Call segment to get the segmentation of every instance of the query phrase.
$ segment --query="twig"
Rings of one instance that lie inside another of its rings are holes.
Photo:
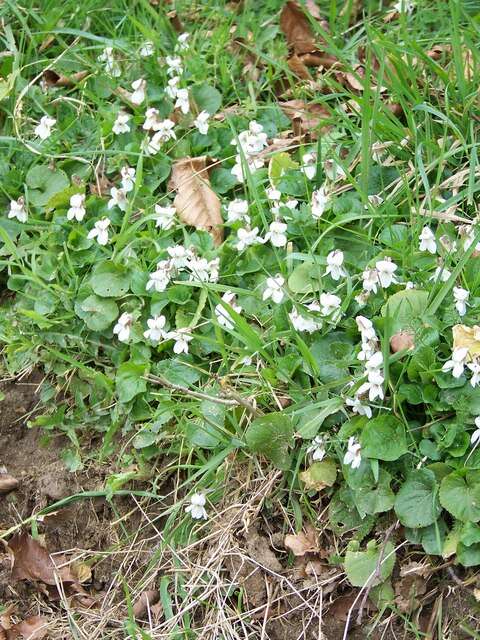
[[[203,400],[207,400],[211,402],[228,406],[242,406],[253,415],[257,417],[264,415],[249,402],[240,396],[232,392],[228,394],[222,393],[222,395],[214,396],[198,391],[192,390],[186,387],[172,383],[160,376],[156,375],[148,375],[143,378],[148,381],[165,387],[172,390],[191,397]]]

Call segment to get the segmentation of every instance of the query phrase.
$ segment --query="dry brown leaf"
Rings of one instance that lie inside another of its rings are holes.
[[[8,544],[9,550],[13,553],[14,559],[12,574],[12,580],[15,581],[27,580],[37,582],[42,582],[48,585],[55,585],[57,578],[63,582],[76,582],[68,566],[57,569],[48,552],[40,543],[25,532],[14,535]],[[63,564],[65,558],[58,558],[59,564]]]
[[[16,640],[21,637],[25,640],[40,640],[46,636],[48,632],[48,620],[40,616],[32,616],[18,623],[12,623],[9,617],[15,613],[15,605],[11,605],[0,615],[0,640]]]
[[[15,478],[7,473],[2,473],[0,476],[0,495],[9,493],[17,488],[20,482]]]
[[[89,72],[87,71],[82,71],[75,73],[70,76],[66,76],[58,73],[52,69],[47,69],[43,75],[43,79],[47,86],[68,87],[74,86],[77,84],[87,76]]]
[[[303,54],[317,51],[317,39],[312,30],[310,22],[303,8],[299,6],[296,2],[288,1],[283,8],[280,17],[280,26],[287,39],[288,44],[296,54]],[[323,21],[321,25],[324,30],[327,30],[327,23]],[[311,14],[315,19],[319,13],[315,11],[317,15]]]
[[[39,616],[32,616],[16,624],[12,625],[10,629],[5,631],[5,636],[6,640],[16,640],[19,638],[23,638],[23,640],[40,640],[46,637],[48,630],[48,621],[46,618]]]
[[[307,133],[314,139],[318,134],[327,132],[331,127],[324,122],[330,117],[329,111],[323,105],[315,103],[307,103],[302,100],[297,99],[278,103],[280,107],[287,117],[291,118],[294,134],[298,136]]]
[[[426,580],[417,573],[411,573],[406,575],[396,582],[394,586],[395,590],[395,602],[401,612],[406,613],[411,613],[420,606],[420,601],[417,597],[426,593]]]
[[[459,348],[468,347],[468,355],[471,359],[480,355],[480,326],[476,325],[472,327],[459,324],[452,327],[453,341],[453,348],[454,350]]]
[[[79,605],[89,608],[97,604],[96,600],[88,595],[70,569],[65,556],[57,554],[56,559],[58,566],[54,563],[47,549],[25,532],[14,535],[8,544],[7,551],[13,557],[12,582],[25,580],[36,583],[41,590],[52,600],[58,600],[60,596],[57,586],[58,582],[62,583],[66,595],[74,598]]]
[[[170,21],[170,22],[173,27],[178,33],[182,33],[184,30],[184,28],[180,18],[176,10],[172,10],[167,13],[167,16]]]
[[[178,161],[173,165],[169,187],[177,192],[174,202],[176,210],[181,221],[198,229],[202,229],[211,233],[216,246],[220,245],[224,237],[222,225],[223,221],[221,214],[221,205],[218,197],[211,187],[208,173],[207,156],[202,156],[195,158],[185,158]]]
[[[141,594],[139,598],[135,603],[133,607],[133,614],[136,619],[143,619],[148,610],[158,603],[160,598],[159,590],[146,590]]]
[[[295,556],[303,556],[307,553],[314,553],[318,551],[318,545],[316,532],[314,528],[310,526],[306,526],[306,532],[301,531],[300,533],[294,535],[290,534],[286,535],[284,541],[285,547],[292,551]]]
[[[390,342],[390,347],[393,354],[406,349],[410,350],[415,347],[414,338],[414,334],[408,331],[400,331],[391,337]]]
[[[295,54],[294,53],[287,61],[288,66],[293,73],[300,78],[306,80],[311,80],[311,76],[310,73],[300,57]]]

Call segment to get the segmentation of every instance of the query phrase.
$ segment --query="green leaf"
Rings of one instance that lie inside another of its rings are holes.
[[[480,544],[476,544],[469,546],[460,543],[457,547],[457,559],[462,565],[466,567],[470,567],[480,565]]]
[[[288,170],[297,169],[299,168],[299,164],[291,158],[290,154],[284,152],[280,152],[272,156],[269,163],[268,174],[271,185],[277,188],[282,177]]]
[[[294,293],[310,293],[321,290],[322,286],[321,274],[323,270],[321,265],[307,260],[296,267],[291,274],[288,280],[289,289]]]
[[[358,587],[362,587],[368,582],[369,586],[377,585],[385,581],[392,573],[395,563],[396,558],[393,543],[389,541],[382,545],[376,545],[373,541],[367,544],[366,551],[360,551],[349,548],[346,553],[344,565],[347,577],[352,585]]]
[[[178,358],[173,358],[173,359],[161,361],[155,364],[155,368],[154,373],[164,377],[169,383],[188,387],[198,381],[200,377],[199,374],[194,367],[189,365],[188,362],[181,360]]]
[[[102,331],[108,328],[118,316],[118,308],[115,302],[111,300],[101,298],[94,294],[92,294],[85,299],[80,305],[80,309],[76,309],[77,313],[84,321],[89,328],[94,331]]]
[[[480,519],[480,471],[460,471],[454,471],[443,479],[440,486],[440,503],[446,510],[456,518],[462,521],[478,522]]]
[[[131,278],[131,272],[123,266],[109,262],[102,262],[95,267],[90,281],[90,285],[96,294],[101,297],[120,297],[124,295],[128,292]]]
[[[311,490],[320,491],[324,488],[333,486],[336,480],[337,474],[337,466],[334,460],[327,458],[321,461],[315,462],[307,469],[299,474],[300,479],[305,485],[305,490]]]
[[[211,115],[217,112],[221,106],[222,102],[222,94],[215,88],[205,83],[200,85],[196,85],[191,88],[191,94],[199,112],[205,110]]]
[[[375,518],[371,516],[362,517],[355,505],[354,496],[354,492],[347,487],[341,487],[333,496],[330,501],[328,509],[329,525],[333,532],[339,535],[350,534],[355,531],[354,539],[361,540],[370,532],[375,523]]]
[[[405,289],[396,293],[389,297],[386,303],[381,310],[382,317],[390,316],[391,320],[391,329],[392,333],[396,333],[401,330],[414,329],[420,324],[422,316],[424,315],[427,308],[429,295],[427,291],[412,289]]]
[[[116,378],[116,392],[121,403],[126,403],[133,399],[137,395],[146,391],[146,382],[143,378],[147,370],[147,365],[143,364],[138,364],[130,361],[121,364],[117,371]]]
[[[362,448],[362,456],[387,461],[395,461],[407,452],[407,448],[404,424],[395,417],[386,413],[368,421],[360,436],[360,441]]]
[[[418,528],[425,527],[436,521],[441,511],[441,507],[438,500],[436,479],[434,473],[427,469],[418,469],[411,472],[397,494],[394,507],[396,513],[401,523],[405,526],[412,528]]]
[[[461,543],[466,546],[470,546],[474,544],[480,543],[480,528],[478,525],[471,522],[466,522],[463,526],[461,530],[461,535],[460,539]]]
[[[28,196],[29,202],[35,206],[41,207],[47,205],[50,199],[58,193],[69,187],[69,180],[66,174],[61,170],[53,170],[47,165],[38,165],[31,168],[26,174],[25,181],[28,188]]]
[[[383,469],[380,469],[378,484],[374,487],[361,487],[354,491],[355,501],[357,507],[360,512],[371,515],[388,511],[393,507],[395,500],[395,496],[390,486],[392,478],[390,474]]]
[[[245,435],[247,444],[250,450],[255,453],[263,455],[270,460],[279,468],[285,470],[289,468],[290,464],[290,459],[289,448],[293,446],[293,436],[294,430],[290,417],[282,412],[276,412],[254,419],[251,423]]]

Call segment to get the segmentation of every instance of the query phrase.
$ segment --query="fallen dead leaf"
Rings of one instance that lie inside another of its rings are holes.
[[[211,187],[208,172],[208,160],[206,156],[194,158],[185,158],[178,161],[173,165],[169,188],[175,190],[177,194],[174,201],[174,205],[181,221],[198,229],[202,229],[210,232],[217,247],[223,240],[223,232],[220,200]]]
[[[310,21],[306,14],[304,9],[295,2],[289,0],[283,8],[280,17],[280,26],[287,40],[288,44],[296,54],[303,54],[317,51],[317,39],[313,32]],[[327,31],[329,25],[324,21],[322,21],[317,7],[311,1],[309,7],[315,6],[314,13],[310,12],[313,18],[320,19],[322,28]]]
[[[330,113],[326,107],[317,103],[308,103],[298,99],[278,103],[280,107],[287,117],[291,118],[293,130],[295,135],[308,134],[314,139],[318,134],[327,132],[332,127],[324,122],[330,117]]]
[[[133,607],[133,614],[136,619],[143,619],[148,610],[158,603],[160,598],[159,590],[145,590],[140,596],[136,602]]]
[[[183,33],[184,29],[182,22],[176,10],[171,10],[173,11],[170,11],[166,14],[172,26],[178,33]]]
[[[307,553],[314,553],[318,551],[318,545],[316,532],[314,528],[310,526],[306,526],[306,532],[301,531],[300,533],[294,535],[290,534],[285,535],[284,543],[285,547],[291,550],[295,556],[303,556]]]
[[[19,484],[18,480],[12,476],[6,473],[2,473],[0,476],[0,495],[9,493],[17,488]]]
[[[44,72],[43,77],[44,82],[47,86],[68,87],[74,86],[80,82],[88,75],[89,71],[82,71],[75,73],[70,76],[66,76],[58,73],[52,69],[49,69]]]
[[[52,600],[57,600],[60,596],[57,586],[58,582],[62,583],[66,595],[74,597],[77,603],[84,607],[89,608],[97,604],[96,600],[88,595],[72,572],[64,555],[57,554],[56,559],[58,566],[54,563],[47,549],[25,532],[13,535],[7,546],[7,550],[13,560],[13,565],[11,578],[13,582],[25,580],[37,584],[42,591]]]
[[[395,602],[399,609],[403,613],[411,613],[417,609],[420,605],[420,601],[418,597],[425,594],[427,586],[425,578],[418,574],[413,572],[404,576],[399,580],[395,582],[394,588],[395,592]]]
[[[471,359],[480,355],[480,326],[476,325],[472,327],[459,324],[453,326],[452,330],[453,338],[453,349],[468,347],[468,354]]]
[[[39,616],[33,616],[13,625],[9,623],[4,626],[5,621],[3,619],[0,628],[0,640],[16,640],[20,638],[24,640],[40,640],[46,636],[48,632],[48,621],[46,618]]]
[[[401,331],[391,337],[390,342],[390,347],[393,354],[406,349],[410,350],[415,347],[414,336],[411,332],[407,331]]]
[[[12,573],[12,580],[15,581],[27,580],[37,582],[42,582],[48,585],[55,585],[57,578],[63,582],[76,582],[68,566],[57,569],[48,552],[39,542],[24,532],[14,535],[8,544],[9,549],[13,554],[14,559]],[[61,564],[64,559],[59,559]]]
[[[71,573],[77,581],[82,584],[92,581],[92,571],[91,567],[87,564],[83,562],[78,561],[74,561],[70,563]]]

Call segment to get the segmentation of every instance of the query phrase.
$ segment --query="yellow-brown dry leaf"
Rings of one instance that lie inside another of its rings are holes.
[[[87,564],[83,562],[79,561],[73,561],[70,565],[71,571],[74,577],[82,584],[91,581],[92,577],[92,572],[91,567]]]
[[[318,546],[316,532],[314,528],[308,525],[305,532],[302,531],[295,535],[289,534],[285,535],[284,543],[285,547],[292,551],[295,556],[299,557],[311,552],[314,553],[318,551]]]
[[[223,240],[223,232],[220,200],[211,187],[208,174],[207,157],[202,156],[195,158],[185,158],[178,161],[173,165],[169,187],[177,192],[174,203],[177,213],[181,221],[198,229],[207,230],[212,236],[217,247]]]
[[[480,355],[480,326],[469,327],[465,325],[458,324],[458,325],[453,326],[452,330],[453,338],[453,349],[468,347],[468,355],[472,358]]]

